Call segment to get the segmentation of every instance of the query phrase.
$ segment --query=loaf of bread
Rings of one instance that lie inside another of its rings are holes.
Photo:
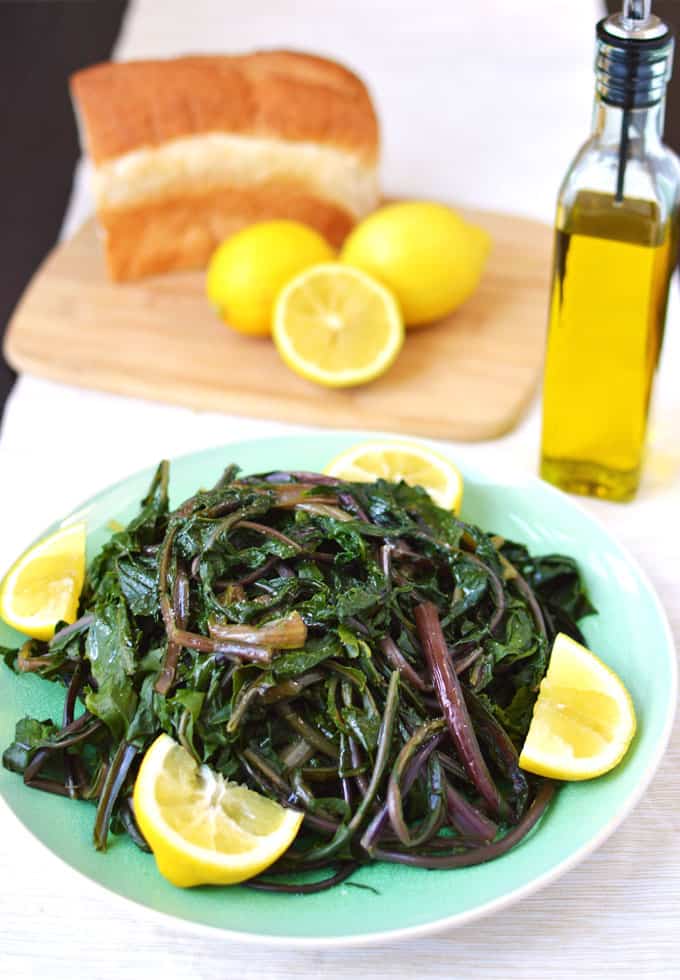
[[[372,210],[378,202],[378,125],[371,99],[362,81],[343,66],[323,58],[287,51],[265,51],[243,56],[193,56],[168,60],[97,64],[72,75],[71,87],[85,149],[93,164],[96,209],[104,234],[108,267],[113,280],[128,280],[176,269],[205,266],[215,246],[243,225],[271,218],[293,218],[318,229],[332,244],[339,245],[357,220]]]

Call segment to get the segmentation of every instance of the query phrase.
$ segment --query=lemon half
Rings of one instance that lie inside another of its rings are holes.
[[[541,684],[531,723],[519,760],[520,766],[527,771],[548,777],[572,781],[589,779],[606,773],[619,763],[625,754],[636,731],[636,719],[632,699],[619,677],[592,652],[564,634],[558,634],[555,640],[547,673]]]
[[[384,373],[394,361],[403,344],[404,328],[398,304],[390,291],[364,272],[338,263],[324,263],[309,268],[292,280],[280,293],[275,306],[273,324],[273,338],[283,360],[293,371],[307,379],[328,387],[346,387],[366,383]]]
[[[234,884],[255,876],[274,862],[293,843],[302,822],[303,814],[287,808],[245,787],[228,781],[205,765],[200,767],[186,750],[166,734],[161,734],[146,752],[135,783],[133,799],[136,819],[154,854],[160,873],[177,887],[189,887],[202,884]]]

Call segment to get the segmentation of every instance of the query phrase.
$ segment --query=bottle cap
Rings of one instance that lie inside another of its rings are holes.
[[[651,0],[624,0],[622,12],[603,19],[597,24],[596,87],[602,99],[610,105],[628,108],[641,108],[655,104],[663,98],[666,86],[671,76],[674,42],[673,36],[667,25],[651,12]]]

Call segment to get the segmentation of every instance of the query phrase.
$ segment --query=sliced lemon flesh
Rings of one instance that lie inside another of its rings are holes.
[[[49,640],[54,634],[56,624],[60,621],[75,622],[85,573],[85,551],[86,529],[84,523],[77,523],[59,529],[27,550],[10,569],[0,585],[0,615],[5,622],[19,631],[40,640]]]
[[[547,673],[541,684],[531,723],[519,760],[520,766],[527,771],[544,776],[571,781],[590,779],[608,772],[622,760],[636,731],[636,719],[632,699],[619,677],[592,652],[564,634],[558,634],[555,640]]]
[[[391,292],[366,273],[339,263],[324,263],[309,268],[290,281],[278,295],[273,314],[273,338],[283,360],[294,372],[309,380],[328,387],[346,387],[366,383],[384,373],[395,359],[404,341],[403,319],[396,300]]]
[[[463,476],[449,459],[424,444],[413,441],[386,440],[359,443],[334,458],[323,471],[327,474],[351,482],[371,482],[379,478],[395,482],[403,481],[410,485],[419,485],[426,489],[436,504],[448,510],[458,511],[461,505],[463,490]]]
[[[298,832],[303,816],[241,785],[228,781],[205,765],[199,766],[189,753],[166,734],[162,734],[152,744],[144,756],[136,781],[133,795],[136,819],[154,855],[160,873],[177,887],[188,887],[204,884],[224,885],[238,883],[256,875],[274,862],[291,844]]]

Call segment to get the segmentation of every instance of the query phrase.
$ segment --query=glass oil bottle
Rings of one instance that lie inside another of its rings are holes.
[[[652,383],[661,348],[670,276],[675,264],[678,202],[680,194],[680,166],[673,152],[662,144],[665,90],[671,71],[673,39],[666,25],[650,13],[650,0],[625,0],[623,12],[597,24],[596,89],[592,134],[577,155],[562,184],[558,200],[544,385],[541,476],[567,491],[616,500],[632,499],[639,482]]]

